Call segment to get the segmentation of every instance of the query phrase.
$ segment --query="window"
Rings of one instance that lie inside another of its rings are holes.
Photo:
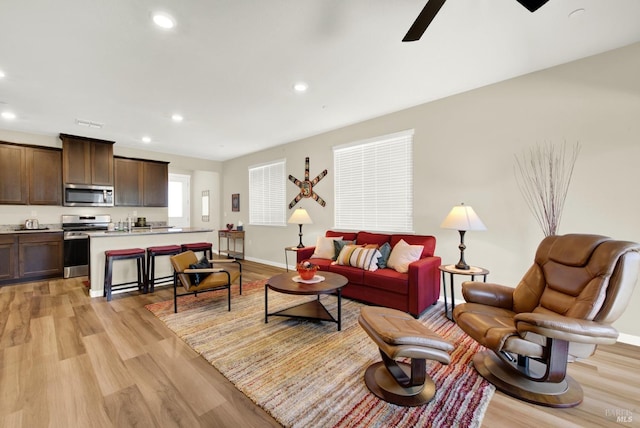
[[[249,220],[251,225],[286,226],[285,179],[285,160],[279,160],[271,163],[249,167]]]
[[[169,174],[168,193],[168,215],[169,225],[179,227],[190,227],[190,176],[179,174]]]
[[[413,129],[350,144],[334,147],[335,193],[335,227],[339,229],[393,232],[413,232],[413,205],[412,201],[413,191],[412,151]]]

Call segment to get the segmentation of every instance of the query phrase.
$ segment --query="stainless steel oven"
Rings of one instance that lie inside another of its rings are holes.
[[[90,241],[86,232],[106,230],[111,220],[110,215],[81,216],[77,215],[62,215],[62,226],[64,233],[64,278],[68,278],[88,275],[89,259],[89,249]]]

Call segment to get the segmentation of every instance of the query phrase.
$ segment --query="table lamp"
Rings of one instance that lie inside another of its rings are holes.
[[[471,206],[467,206],[461,203],[461,205],[453,207],[442,223],[440,228],[453,229],[458,230],[460,234],[460,243],[459,247],[460,253],[460,260],[455,266],[456,269],[465,270],[469,270],[469,265],[465,262],[464,255],[464,251],[466,247],[464,243],[464,236],[466,231],[479,231],[486,230],[486,228]]]
[[[297,208],[293,213],[289,219],[287,223],[294,224],[299,224],[299,243],[297,248],[301,248],[304,247],[302,240],[303,233],[302,232],[302,228],[303,224],[311,224],[313,223],[307,212],[304,208]]]

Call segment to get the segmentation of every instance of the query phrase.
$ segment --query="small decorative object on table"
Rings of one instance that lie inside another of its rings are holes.
[[[228,230],[232,230],[234,225],[235,224],[226,224],[226,226]]]
[[[302,280],[310,280],[314,278],[315,274],[318,269],[318,265],[316,265],[308,261],[303,261],[297,264],[297,271],[299,275]]]

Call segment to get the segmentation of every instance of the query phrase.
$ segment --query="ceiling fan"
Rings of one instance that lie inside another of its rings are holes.
[[[412,25],[402,41],[405,42],[415,41],[419,40],[427,28],[441,8],[446,0],[429,0]],[[531,12],[535,11],[545,4],[549,0],[516,0]]]

